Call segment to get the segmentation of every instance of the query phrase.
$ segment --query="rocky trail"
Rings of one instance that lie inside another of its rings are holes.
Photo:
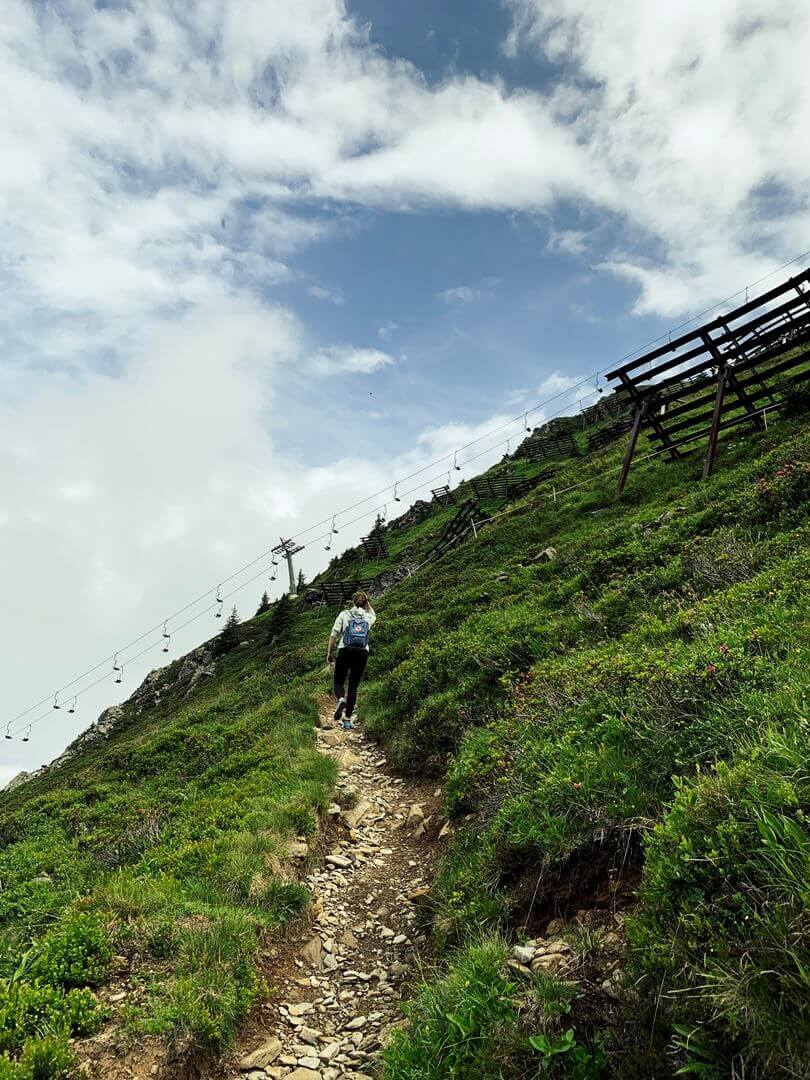
[[[341,771],[334,803],[330,808],[323,863],[303,879],[313,892],[312,925],[301,938],[271,951],[266,976],[274,992],[254,1013],[235,1053],[208,1077],[281,1078],[292,1080],[363,1080],[379,1075],[381,1050],[395,1026],[402,1023],[400,1003],[417,971],[417,959],[428,943],[419,926],[419,907],[428,897],[433,863],[448,829],[440,814],[440,789],[397,777],[387,769],[385,755],[358,731],[346,732],[332,725],[330,701],[322,702],[318,747],[336,758]],[[305,843],[292,853],[306,857]]]

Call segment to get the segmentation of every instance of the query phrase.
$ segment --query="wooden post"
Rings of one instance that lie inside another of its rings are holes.
[[[706,457],[704,461],[703,478],[705,479],[711,474],[716,454],[718,436],[728,376],[727,368],[723,365],[718,369],[718,381]]]
[[[641,427],[647,410],[646,402],[637,407],[624,460],[617,486],[616,496],[619,497],[623,491],[632,461]]]

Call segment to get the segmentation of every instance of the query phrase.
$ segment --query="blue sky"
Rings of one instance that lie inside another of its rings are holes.
[[[148,0],[90,5],[86,0],[7,0],[0,43],[0,217],[2,224],[0,339],[0,560],[11,572],[5,588],[6,715],[13,716],[195,597],[283,535],[295,533],[467,444],[552,395],[555,409],[576,409],[579,380],[810,247],[810,89],[805,71],[810,41],[810,10],[804,0],[787,0],[776,10],[764,0],[618,0],[607,9],[588,0],[413,0],[275,0],[270,18],[265,0]],[[159,658],[159,650],[127,665],[122,687],[109,681],[85,693],[78,714],[45,716],[29,743],[5,745],[0,780],[48,759],[122,692],[129,693]],[[208,613],[172,640],[177,651],[190,647],[217,628]],[[501,455],[503,437],[520,435],[520,422],[486,441],[481,466]],[[324,565],[323,540],[315,537],[300,558],[308,574]],[[366,506],[367,519],[340,530],[343,544],[368,527],[383,497]],[[266,578],[232,597],[250,615]]]

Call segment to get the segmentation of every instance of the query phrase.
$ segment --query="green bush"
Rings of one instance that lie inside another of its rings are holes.
[[[55,929],[43,937],[35,948],[30,970],[34,976],[51,985],[65,988],[100,985],[108,973],[112,952],[106,932],[97,917],[81,914],[68,917]]]
[[[731,764],[720,763],[713,771],[691,782],[681,782],[674,803],[649,840],[639,913],[633,923],[634,962],[667,1003],[680,1030],[692,1030],[692,1044],[713,1047],[720,1065],[738,1053],[768,1074],[802,1075],[810,1042],[810,937],[806,915],[810,909],[810,778],[806,769],[810,723],[798,719],[785,729],[768,729]]]
[[[434,982],[424,984],[406,1011],[412,1023],[407,1031],[395,1031],[391,1042],[384,1054],[384,1080],[443,1080],[454,1077],[475,1077],[481,1080],[494,1080],[504,1075],[502,1069],[515,1048],[516,1038],[514,1027],[516,1018],[515,985],[504,974],[507,950],[504,944],[495,939],[466,947],[455,957],[449,971]]]
[[[47,1036],[43,1038],[29,1040],[24,1047],[18,1066],[20,1077],[26,1080],[56,1080],[56,1078],[68,1077],[74,1060],[74,1056],[65,1036]]]
[[[55,987],[20,979],[0,982],[0,1051],[18,1052],[31,1037],[62,1033],[84,1035],[94,1032],[104,1019],[105,1011],[91,991],[86,989],[73,989],[67,992]]]

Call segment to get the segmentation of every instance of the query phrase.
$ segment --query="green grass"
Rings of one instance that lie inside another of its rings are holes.
[[[806,748],[808,645],[808,511],[810,443],[804,427],[783,425],[762,436],[725,447],[723,467],[707,484],[694,483],[694,463],[648,466],[634,475],[623,505],[611,500],[612,476],[549,505],[535,498],[431,569],[432,609],[417,603],[418,579],[403,584],[385,607],[375,664],[385,670],[369,694],[372,727],[389,742],[404,769],[445,772],[448,809],[462,824],[437,882],[435,926],[445,947],[462,944],[483,927],[509,930],[526,891],[542,909],[566,883],[566,868],[613,846],[618,865],[633,835],[648,839],[637,923],[625,964],[641,981],[643,1023],[655,1025],[657,1050],[630,1044],[621,1021],[605,1016],[606,1050],[614,1075],[668,1075],[677,1067],[722,1071],[732,1060],[745,1062],[753,1076],[802,1075],[810,1000],[805,854],[810,838],[798,760],[776,754],[769,796],[752,821],[751,793],[728,801],[720,821],[712,821],[682,793],[744,767],[759,740]],[[679,892],[692,856],[679,848],[662,870],[662,839],[680,814],[711,853],[734,833],[744,846],[725,857],[740,862],[736,891],[746,896],[747,909],[725,926],[722,899],[734,876],[707,875],[704,892]],[[767,827],[769,854],[754,865],[742,853]],[[531,555],[551,542],[558,550],[557,561],[533,564]],[[679,951],[689,925],[692,953]],[[775,785],[788,804],[773,802]]]
[[[475,1078],[479,1080],[521,1080],[532,1077],[569,1077],[578,1080],[596,1080],[607,1075],[605,1057],[595,1042],[580,1043],[567,1023],[574,992],[567,986],[543,975],[521,985],[510,978],[506,962],[508,951],[505,942],[496,936],[477,939],[460,948],[446,968],[432,979],[425,979],[407,1008],[408,1028],[395,1031],[384,1055],[384,1074],[388,1080],[445,1080],[449,1078]]]
[[[308,892],[284,874],[286,844],[293,835],[312,835],[335,780],[335,763],[315,752],[312,728],[316,713],[313,696],[299,688],[279,693],[277,677],[270,671],[237,683],[224,672],[206,694],[148,723],[134,724],[71,768],[70,785],[61,786],[52,774],[4,805],[0,818],[4,847],[0,855],[0,973],[11,995],[4,1028],[8,1053],[33,1055],[37,1037],[62,1037],[84,1033],[101,1013],[89,988],[99,985],[124,956],[129,977],[146,989],[140,1004],[127,1012],[128,1029],[162,1035],[180,1049],[215,1050],[231,1041],[239,1022],[262,989],[255,964],[261,939],[307,908]]]

